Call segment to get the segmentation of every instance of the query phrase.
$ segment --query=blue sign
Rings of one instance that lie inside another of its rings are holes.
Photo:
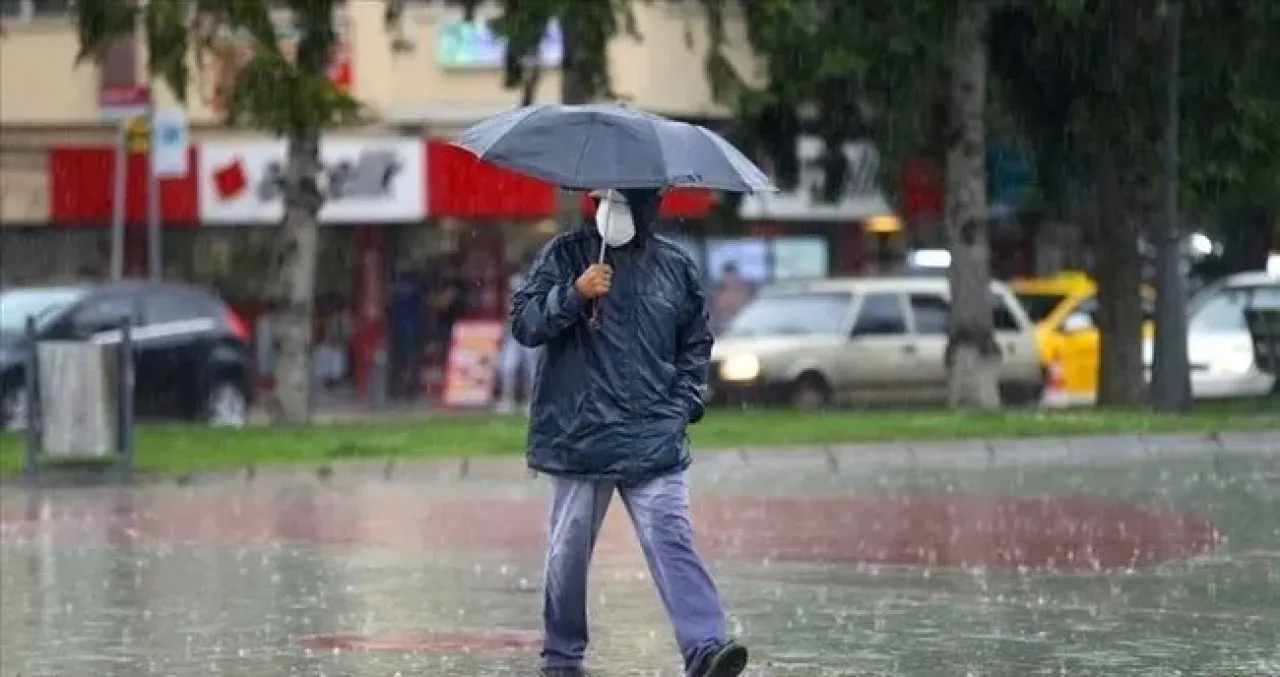
[[[441,24],[437,40],[437,58],[440,65],[446,68],[466,69],[477,68],[499,68],[504,65],[507,48],[506,40],[492,31],[488,20],[478,19],[469,22],[459,18]],[[563,58],[563,40],[558,20],[552,19],[548,24],[537,50],[536,58],[538,64],[545,67],[556,68],[560,66]]]
[[[1027,149],[1011,147],[992,147],[987,150],[987,162],[990,190],[990,207],[995,208],[1017,209],[1028,199],[1036,184],[1036,171],[1034,155]]]
[[[151,128],[151,155],[153,169],[156,175],[162,178],[175,178],[184,176],[189,172],[188,162],[189,132],[187,119],[183,109],[162,109],[155,112]]]

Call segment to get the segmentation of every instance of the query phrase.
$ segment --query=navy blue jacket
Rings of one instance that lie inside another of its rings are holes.
[[[703,396],[713,339],[709,327],[709,306],[696,264],[683,249],[668,239],[643,231],[629,244],[608,250],[605,261],[615,269],[611,291],[602,300],[599,329],[588,326],[592,306],[575,289],[574,282],[598,256],[601,240],[593,227],[559,235],[544,247],[512,300],[512,334],[520,344],[542,348],[532,402],[527,451],[528,466],[534,470],[568,478],[613,480],[630,485],[686,469],[691,462],[686,427],[704,414]]]

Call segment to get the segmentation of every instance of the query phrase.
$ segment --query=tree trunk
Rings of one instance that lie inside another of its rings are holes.
[[[288,142],[284,184],[285,215],[277,234],[276,252],[272,264],[272,278],[275,285],[277,318],[277,356],[275,368],[275,389],[268,403],[268,411],[273,422],[302,423],[311,419],[311,361],[314,290],[318,251],[318,215],[323,202],[318,184],[321,168],[318,135],[291,137]]]
[[[1095,251],[1100,349],[1097,404],[1105,406],[1139,406],[1145,402],[1145,384],[1143,354],[1141,286],[1143,265],[1138,246],[1137,215],[1132,207],[1136,191],[1127,188],[1113,150],[1105,149],[1100,152],[1098,172],[1100,219],[1098,236],[1095,240]]]
[[[989,236],[986,220],[985,109],[988,72],[986,38],[990,10],[986,3],[974,0],[960,4],[955,29],[949,88],[949,113],[946,168],[946,225],[951,255],[949,274],[952,301],[949,339],[946,351],[949,382],[948,404],[952,407],[996,408],[1000,406],[998,379],[1000,355],[994,336],[990,286],[990,259]]]

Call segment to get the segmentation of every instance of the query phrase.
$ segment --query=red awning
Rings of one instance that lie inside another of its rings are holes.
[[[114,148],[107,146],[54,146],[49,151],[50,222],[56,225],[83,225],[100,226],[111,222],[114,190]],[[183,178],[160,180],[160,212],[163,224],[198,225],[198,184],[194,168],[198,166],[195,146],[190,149],[189,167],[193,169]],[[146,224],[147,216],[147,192],[148,158],[147,154],[135,153],[128,157],[125,207],[126,221],[132,225]]]
[[[541,219],[551,217],[555,211],[555,190],[549,185],[531,178],[478,161],[471,153],[441,140],[429,140],[426,145],[427,161],[426,171],[428,214],[433,217],[468,219]]]

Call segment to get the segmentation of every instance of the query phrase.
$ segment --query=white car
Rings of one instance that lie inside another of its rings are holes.
[[[1188,348],[1193,398],[1204,399],[1266,396],[1276,388],[1276,376],[1262,371],[1256,366],[1253,341],[1244,316],[1246,310],[1280,310],[1280,274],[1261,271],[1232,275],[1203,288],[1189,301]],[[1144,346],[1144,359],[1149,369],[1152,362],[1153,344],[1149,339]]]
[[[735,318],[726,332],[717,338],[712,355],[710,387],[713,402],[731,404],[762,403],[789,403],[796,408],[815,409],[834,403],[867,404],[945,404],[948,380],[944,358],[950,314],[950,293],[947,278],[935,275],[924,277],[850,278],[779,284],[761,291]],[[991,285],[993,322],[1000,355],[999,380],[1003,401],[1011,403],[1039,402],[1044,382],[1033,325],[1009,288],[998,282]]]

